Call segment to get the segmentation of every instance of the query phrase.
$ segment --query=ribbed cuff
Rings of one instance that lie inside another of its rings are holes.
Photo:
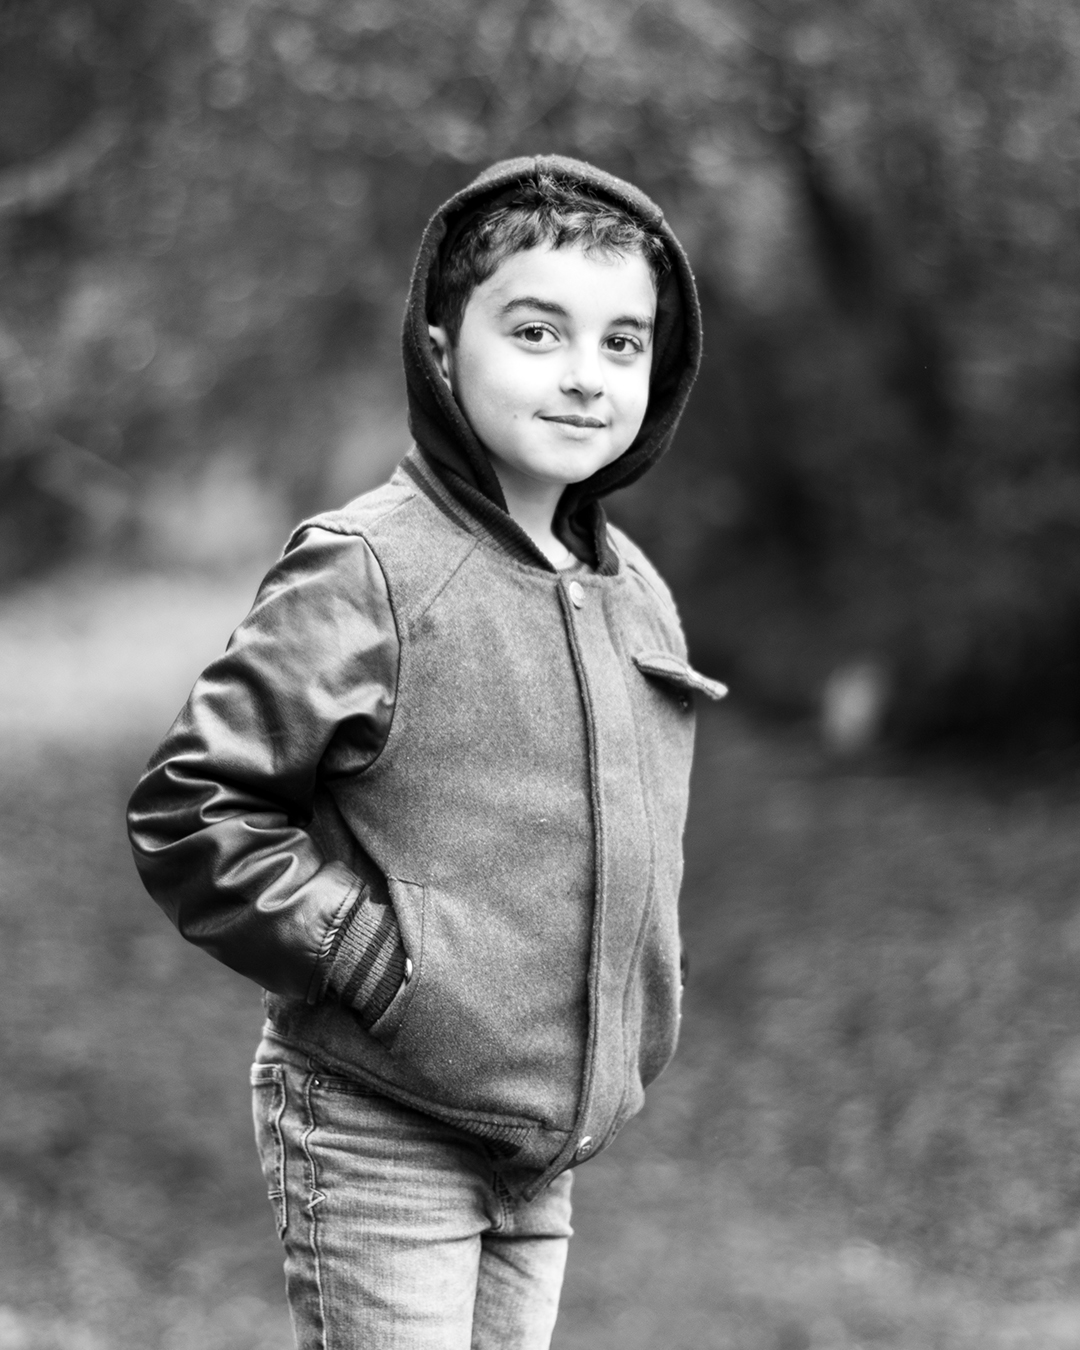
[[[406,975],[406,958],[392,906],[374,900],[366,893],[361,896],[344,922],[327,979],[327,984],[338,996],[342,1003],[354,1009],[365,1027],[373,1025],[388,1007]]]

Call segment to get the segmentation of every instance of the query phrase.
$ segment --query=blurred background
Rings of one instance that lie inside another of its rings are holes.
[[[289,1345],[271,1225],[248,1136],[245,1070],[259,1023],[257,991],[184,946],[137,887],[122,831],[126,793],[202,666],[225,642],[296,519],[382,481],[407,447],[397,334],[412,255],[430,211],[496,157],[558,150],[632,178],[659,201],[691,254],[705,303],[706,365],[673,454],[610,507],[674,583],[698,665],[732,684],[731,708],[703,712],[684,898],[693,969],[683,1050],[638,1125],[578,1177],[578,1237],[557,1346],[841,1350],[849,1346],[1080,1347],[1080,909],[1076,771],[1080,716],[1080,12],[1055,0],[272,0],[2,0],[0,15],[0,954],[0,1350],[272,1350]]]

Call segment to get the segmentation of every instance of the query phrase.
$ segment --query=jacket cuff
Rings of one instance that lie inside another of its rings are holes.
[[[361,895],[344,921],[335,945],[326,983],[344,1005],[354,1009],[365,1028],[373,1025],[386,1011],[406,976],[406,957],[392,905],[374,900],[366,890]]]

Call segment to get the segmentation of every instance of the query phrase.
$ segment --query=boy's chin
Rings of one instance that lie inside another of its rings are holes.
[[[505,488],[507,479],[523,486],[535,486],[559,493],[566,488],[586,481],[600,470],[596,467],[591,466],[585,469],[571,471],[549,470],[531,467],[527,469],[516,465],[508,465],[494,456],[489,456],[496,473]]]
[[[538,454],[527,459],[503,457],[484,446],[485,452],[497,475],[509,474],[515,478],[543,484],[553,488],[561,488],[584,482],[619,458],[625,451],[621,449],[616,452],[565,457],[555,454]]]

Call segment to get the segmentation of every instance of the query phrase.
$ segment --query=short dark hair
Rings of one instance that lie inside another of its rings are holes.
[[[444,328],[452,344],[457,340],[467,302],[475,288],[491,277],[502,262],[511,255],[546,244],[553,249],[579,244],[587,254],[643,256],[658,286],[672,265],[662,236],[627,210],[595,196],[579,184],[542,171],[519,186],[509,197],[502,197],[469,217],[445,246],[429,306],[429,319]]]

